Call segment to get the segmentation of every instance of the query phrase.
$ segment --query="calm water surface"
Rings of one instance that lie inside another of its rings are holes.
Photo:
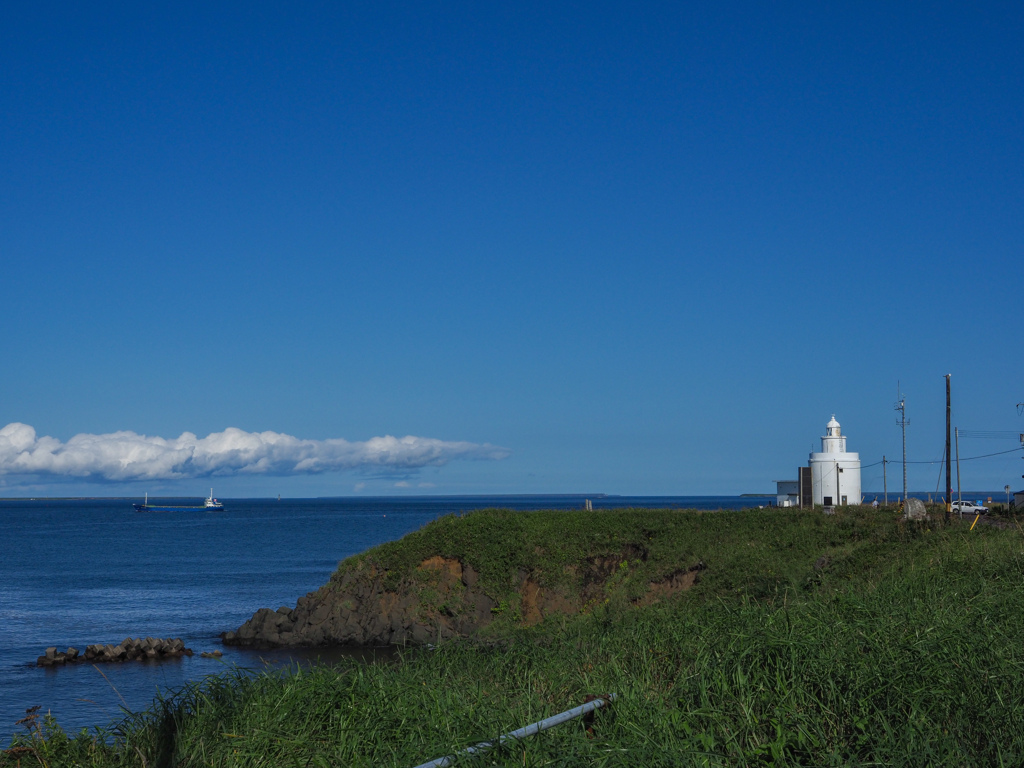
[[[298,597],[324,584],[341,559],[407,533],[444,514],[490,507],[521,509],[582,508],[582,496],[356,498],[295,500],[225,500],[225,512],[134,513],[129,500],[0,501],[0,744],[6,744],[27,707],[39,705],[68,730],[108,725],[124,716],[122,708],[145,709],[159,690],[170,690],[233,665],[259,667],[267,653],[222,647],[217,635],[238,626],[260,607],[294,606]],[[130,662],[101,665],[80,664],[59,668],[36,668],[33,661],[49,646],[80,648],[92,643],[116,643],[128,636],[181,637],[196,656],[159,663]],[[593,499],[594,508],[632,507],[735,508],[765,504],[774,497],[605,497]],[[223,650],[223,660],[201,659],[199,651]],[[292,653],[299,660],[315,654]]]

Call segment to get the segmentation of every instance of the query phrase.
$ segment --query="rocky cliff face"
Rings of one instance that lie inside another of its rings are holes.
[[[299,599],[295,608],[260,609],[238,629],[221,635],[224,644],[263,647],[349,645],[420,644],[473,635],[500,616],[523,625],[532,625],[553,614],[572,614],[604,599],[605,586],[630,553],[621,558],[598,558],[585,563],[581,573],[571,570],[581,585],[580,589],[545,588],[534,575],[524,571],[518,573],[519,588],[499,601],[483,590],[473,566],[455,559],[437,556],[426,559],[394,588],[387,588],[388,574],[365,560],[352,569],[336,575],[326,586]],[[690,568],[678,569],[659,581],[650,583],[645,594],[633,602],[649,603],[689,588],[698,580],[703,563]]]
[[[261,609],[236,631],[222,634],[223,641],[230,645],[282,646],[366,645],[421,643],[471,634],[491,621],[497,603],[476,587],[477,577],[473,569],[456,561],[436,557],[422,562],[415,577],[407,580],[396,590],[386,590],[382,572],[371,566],[367,570],[346,572],[339,580],[299,599],[295,608]]]

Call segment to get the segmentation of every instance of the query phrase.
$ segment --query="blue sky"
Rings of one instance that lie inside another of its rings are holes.
[[[954,425],[969,431],[1024,432],[1021,292],[1024,197],[1023,10],[1019,4],[591,4],[276,4],[43,4],[5,7],[0,26],[0,320],[0,424],[25,424],[61,450],[108,451],[102,459],[32,464],[10,440],[0,464],[0,495],[217,491],[222,496],[574,492],[658,495],[773,492],[775,480],[794,477],[834,412],[865,465],[901,454],[893,404],[901,380],[907,403],[909,460],[939,460],[944,446],[945,373],[953,374]],[[164,449],[187,432],[200,441],[224,433],[287,435],[291,449],[323,460],[314,471],[297,471],[288,452],[258,467],[240,456],[144,475],[104,470],[123,442]],[[1022,486],[1020,452],[962,464],[967,488]],[[962,440],[962,457],[1012,450],[1013,438]],[[908,471],[911,489],[934,490],[940,467],[914,463]],[[416,438],[384,461],[370,449],[386,436]],[[881,489],[881,468],[864,468],[865,490]]]

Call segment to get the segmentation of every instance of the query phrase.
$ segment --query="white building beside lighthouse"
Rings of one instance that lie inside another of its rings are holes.
[[[840,425],[833,415],[826,427],[826,434],[821,439],[821,451],[810,453],[809,460],[812,501],[813,505],[836,506],[851,504],[860,504],[862,499],[861,482],[861,465],[858,453],[846,451],[846,436],[842,435]]]

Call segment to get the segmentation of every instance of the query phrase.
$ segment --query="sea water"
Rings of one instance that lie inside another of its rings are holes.
[[[584,496],[501,496],[497,497],[408,497],[284,500],[225,500],[224,512],[135,513],[128,499],[36,500],[0,500],[0,745],[6,745],[27,708],[38,705],[68,731],[115,724],[126,712],[147,709],[159,691],[166,693],[232,665],[259,669],[265,662],[311,659],[324,652],[272,652],[222,647],[218,634],[236,628],[261,607],[294,606],[297,598],[325,583],[341,559],[411,532],[441,515],[491,507],[525,510],[583,508]],[[117,643],[128,637],[181,637],[196,655],[162,662],[82,663],[52,668],[35,667],[35,660],[48,646],[85,648],[90,643]],[[767,497],[592,497],[593,508],[637,507],[727,509],[766,505],[775,499]],[[199,652],[223,650],[222,660],[201,658]]]

